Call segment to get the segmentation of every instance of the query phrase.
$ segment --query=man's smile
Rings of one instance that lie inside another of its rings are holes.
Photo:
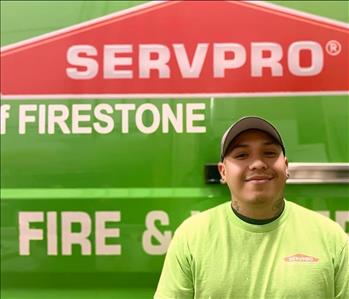
[[[250,175],[252,176],[248,176],[245,180],[246,182],[250,182],[256,184],[262,184],[268,182],[274,178],[272,175]]]

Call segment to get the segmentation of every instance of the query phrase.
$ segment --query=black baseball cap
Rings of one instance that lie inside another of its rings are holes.
[[[248,116],[240,119],[231,125],[225,132],[221,140],[221,151],[220,153],[222,162],[232,141],[241,133],[248,130],[253,129],[260,130],[265,132],[275,139],[276,142],[279,143],[282,148],[283,153],[285,156],[285,150],[283,142],[281,137],[279,133],[275,127],[270,123],[264,119],[259,117],[253,116]]]

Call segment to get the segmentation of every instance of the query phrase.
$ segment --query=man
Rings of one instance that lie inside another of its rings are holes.
[[[178,228],[169,247],[156,293],[154,298],[202,298],[221,299],[225,298],[274,299],[288,298],[307,299],[349,299],[349,286],[348,237],[335,222],[317,213],[285,200],[283,196],[285,184],[288,177],[288,163],[283,142],[277,130],[266,120],[256,117],[245,117],[233,124],[223,135],[221,143],[221,161],[218,166],[223,183],[227,183],[231,194],[231,201],[189,218]]]

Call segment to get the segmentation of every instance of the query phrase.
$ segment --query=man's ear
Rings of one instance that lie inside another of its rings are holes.
[[[218,165],[218,169],[221,176],[220,182],[223,184],[227,183],[226,182],[226,171],[225,166],[223,162],[219,162]]]
[[[288,179],[290,175],[289,176],[288,165],[288,160],[286,156],[285,158],[286,171],[286,175],[287,179]]]

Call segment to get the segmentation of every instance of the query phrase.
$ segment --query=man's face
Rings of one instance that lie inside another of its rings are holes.
[[[228,153],[225,157],[223,163],[219,163],[219,170],[223,180],[227,183],[234,200],[250,204],[262,204],[274,202],[283,197],[283,192],[287,176],[287,169],[288,163],[283,154],[281,146],[275,142],[273,138],[268,134],[262,131],[256,130],[249,130],[242,133],[235,138],[229,148]]]

